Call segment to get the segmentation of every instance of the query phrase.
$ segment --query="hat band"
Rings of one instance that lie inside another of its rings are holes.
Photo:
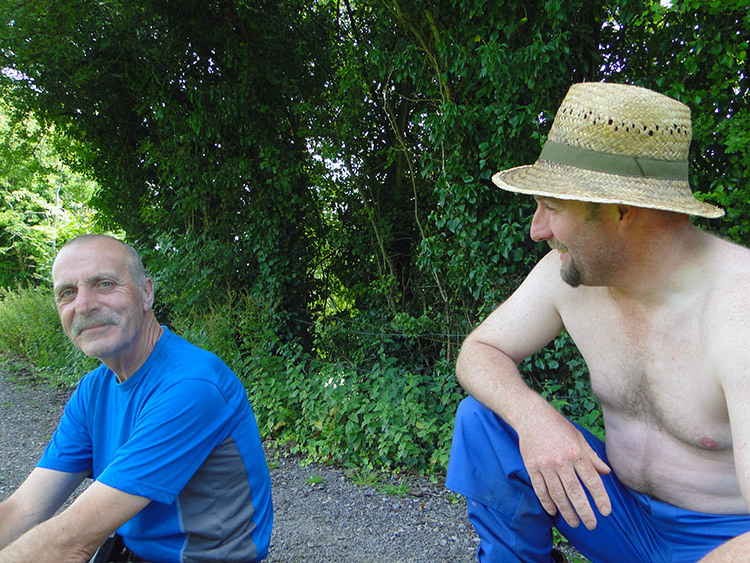
[[[676,180],[688,180],[688,161],[672,161],[651,159],[598,152],[578,147],[547,141],[544,146],[539,158],[548,161],[593,171],[619,175]]]

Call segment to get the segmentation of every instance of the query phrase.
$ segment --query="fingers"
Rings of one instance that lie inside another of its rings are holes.
[[[589,500],[578,476],[575,471],[566,471],[563,477],[563,483],[567,500],[567,511],[571,516],[565,517],[566,513],[561,510],[562,515],[571,526],[576,527],[580,520],[588,530],[592,530],[596,527],[597,521],[596,516],[589,502]],[[577,514],[574,518],[573,514]]]
[[[611,472],[610,468],[597,454],[578,429],[554,410],[554,416],[540,424],[536,421],[517,430],[519,435],[519,448],[535,492],[544,510],[552,516],[559,513],[571,527],[578,527],[581,522],[589,529],[595,529],[597,522],[597,517],[591,501],[601,515],[606,516],[611,513],[611,503],[601,477]]]
[[[604,516],[611,514],[611,502],[599,474],[609,473],[610,468],[596,456],[597,463],[592,459],[580,459],[571,465],[551,467],[530,473],[533,488],[545,511],[553,517],[558,511],[570,527],[578,527],[581,521],[587,529],[593,530],[597,524],[597,519],[586,492],[590,494],[598,511]]]
[[[553,517],[558,511],[570,527],[578,527],[582,520],[587,529],[593,529],[596,525],[596,518],[578,478],[572,468],[568,468],[558,471],[551,471],[544,475],[540,473],[537,479],[538,484],[533,487],[545,511]],[[531,480],[534,486],[535,478]]]
[[[600,475],[608,475],[612,470],[589,446],[588,451],[588,464],[582,460],[576,470],[582,483],[593,499],[598,511],[604,516],[608,516],[612,509],[611,502]]]
[[[578,477],[572,467],[567,467],[548,479],[547,486],[550,496],[568,525],[576,529],[581,522],[591,531],[596,527],[596,517]]]
[[[557,505],[550,495],[547,481],[541,472],[530,473],[529,474],[533,488],[543,508],[550,516],[554,516],[557,512]]]
[[[577,486],[573,492],[569,491],[569,495],[572,503],[584,524],[589,529],[594,529],[597,523],[596,516],[589,502],[586,492],[587,490],[597,509],[602,516],[608,516],[611,512],[611,502],[599,473],[593,464],[583,460],[575,464],[575,469],[577,476]]]
[[[607,475],[611,472],[611,468],[598,456],[594,450],[589,447],[589,459],[599,475]]]

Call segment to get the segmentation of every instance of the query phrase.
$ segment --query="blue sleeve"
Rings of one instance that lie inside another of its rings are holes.
[[[127,440],[117,450],[112,460],[96,480],[125,492],[145,497],[158,502],[171,503],[216,446],[222,442],[230,432],[234,411],[216,385],[204,379],[181,379],[180,381],[152,395],[136,418],[134,426]]]

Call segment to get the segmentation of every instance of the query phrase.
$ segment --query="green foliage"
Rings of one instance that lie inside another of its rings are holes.
[[[355,483],[362,486],[373,488],[379,485],[383,477],[382,472],[379,472],[372,469],[368,469],[354,468],[349,471],[348,475],[351,480]]]
[[[55,384],[71,385],[87,372],[94,368],[99,363],[82,354],[68,339],[60,325],[51,290],[34,288],[21,288],[14,291],[0,289],[0,350],[5,354],[9,354],[30,362],[40,370],[40,374]]]
[[[385,483],[378,487],[379,489],[387,494],[400,497],[406,497],[409,493],[409,487],[408,483],[400,482],[402,483]]]
[[[0,51],[5,72],[4,93],[18,107],[33,106],[38,117],[83,142],[71,157],[92,173],[102,187],[95,197],[102,229],[122,228],[130,239],[151,247],[164,236],[176,238],[190,231],[221,246],[222,252],[239,258],[237,267],[221,269],[217,286],[248,287],[258,298],[277,302],[286,315],[276,319],[284,324],[292,314],[296,320],[282,327],[296,336],[313,290],[314,249],[310,248],[319,223],[316,196],[307,174],[312,158],[307,149],[305,109],[311,97],[320,92],[327,79],[326,49],[319,46],[330,34],[331,15],[317,2],[315,11],[302,0],[247,2],[219,0],[213,2],[133,1],[28,2],[3,0],[1,12],[6,19],[0,31]]]
[[[170,324],[175,331],[195,345],[215,353],[233,369],[244,380],[247,370],[246,364],[258,358],[267,358],[276,347],[279,338],[274,334],[271,309],[256,301],[247,292],[230,292],[230,297],[220,303],[200,308],[180,310],[180,314],[171,316]]]
[[[153,246],[138,245],[144,263],[154,281],[158,297],[157,308],[163,309],[158,316],[165,320],[171,317],[179,319],[186,315],[201,313],[216,305],[225,303],[228,289],[225,284],[229,276],[224,273],[238,266],[232,261],[235,257],[218,242],[204,235],[191,232],[184,235],[176,233],[163,233],[157,237]]]
[[[463,0],[364,2],[215,0],[211,2],[1,0],[0,56],[2,97],[22,114],[33,109],[40,131],[57,131],[55,148],[72,138],[79,142],[59,150],[70,169],[90,172],[100,184],[95,200],[103,226],[121,228],[142,248],[147,265],[157,278],[161,319],[227,360],[246,381],[265,434],[292,442],[313,457],[380,468],[444,467],[453,410],[462,395],[450,372],[463,336],[516,288],[544,249],[528,240],[533,200],[496,189],[489,179],[496,170],[535,161],[557,108],[571,82],[603,79],[644,85],[681,99],[694,110],[691,181],[701,197],[728,208],[726,220],[699,223],[742,243],[750,233],[750,202],[745,187],[750,177],[747,46],[750,24],[746,1],[676,0],[666,7],[656,0],[562,1]],[[0,240],[7,261],[0,260],[0,280],[32,279],[42,272],[43,241],[32,218],[49,213],[49,181],[8,144],[14,188],[3,194],[7,227]],[[602,417],[589,392],[584,364],[566,335],[522,365],[527,381],[565,413],[597,431]],[[30,123],[16,134],[37,139]]]
[[[387,482],[382,482],[385,476],[383,472],[370,468],[354,468],[349,471],[348,476],[355,483],[359,485],[376,489],[391,495],[403,497],[409,493],[409,484],[402,479],[392,479]]]
[[[476,311],[476,320],[510,293],[540,254],[527,237],[533,201],[498,190],[490,183],[491,174],[501,168],[533,162],[537,157],[553,111],[573,81],[597,79],[598,69],[593,58],[607,8],[597,3],[551,1],[530,10],[517,2],[500,2],[490,8],[483,2],[463,2],[460,11],[450,12],[445,21],[438,20],[439,32],[429,42],[426,28],[419,37],[439,68],[430,79],[434,91],[424,97],[435,106],[424,118],[427,150],[421,152],[420,168],[423,179],[432,185],[437,200],[421,245],[420,268],[437,273],[452,297],[446,304],[450,315],[453,309]],[[414,57],[424,50],[412,49]]]
[[[286,346],[273,355],[250,358],[246,374],[250,399],[254,405],[262,405],[262,410],[256,412],[263,433],[293,444],[292,450],[304,452],[314,459],[336,462],[349,466],[385,469],[433,470],[446,467],[452,426],[453,412],[461,393],[450,373],[402,373],[391,359],[379,357],[365,373],[350,366],[322,362],[307,355],[298,347]]]
[[[297,343],[283,343],[271,332],[267,309],[254,302],[247,294],[237,294],[225,305],[200,314],[187,315],[174,322],[174,329],[190,341],[219,355],[245,382],[263,437],[291,443],[293,452],[303,452],[312,459],[380,470],[438,471],[447,467],[455,408],[463,395],[452,373],[452,366],[442,362],[434,368],[404,373],[398,362],[383,351],[355,363],[322,360],[309,354]]]
[[[8,288],[27,283],[39,284],[48,281],[51,264],[60,242],[87,230],[92,224],[92,213],[86,204],[95,188],[93,182],[72,170],[61,161],[61,155],[74,145],[52,128],[42,128],[34,118],[21,116],[4,103],[0,103],[0,287]]]

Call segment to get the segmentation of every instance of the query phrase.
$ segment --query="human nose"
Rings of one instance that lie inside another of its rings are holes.
[[[549,226],[548,215],[542,207],[538,205],[531,222],[530,235],[533,241],[539,242],[553,238],[552,232]]]
[[[87,312],[97,308],[98,306],[98,302],[96,296],[96,292],[84,284],[77,288],[75,298],[74,307],[77,312]]]

